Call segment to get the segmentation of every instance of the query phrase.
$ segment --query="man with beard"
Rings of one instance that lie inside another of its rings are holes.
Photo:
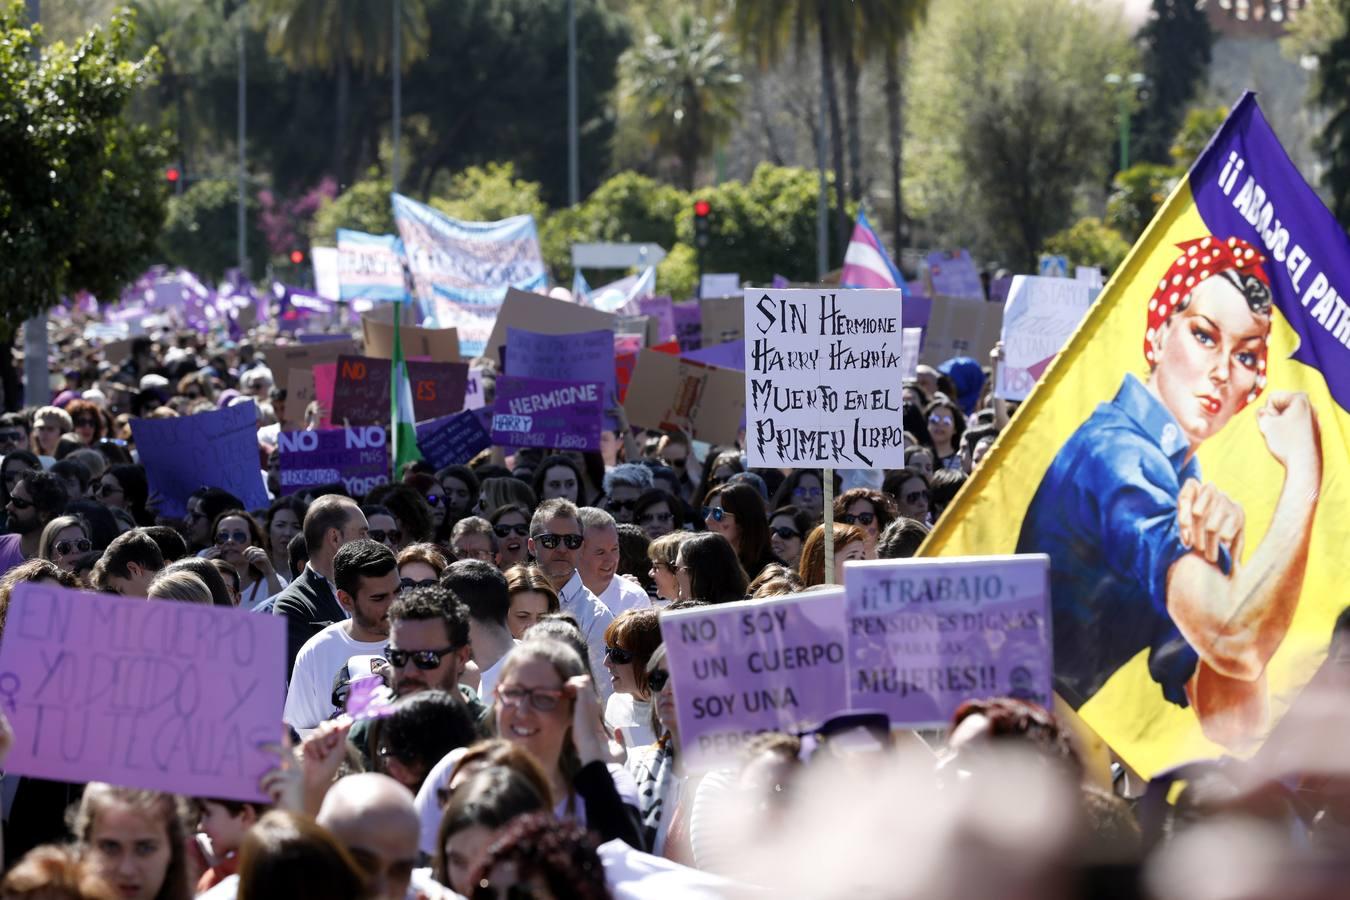
[[[297,656],[287,694],[283,719],[303,735],[317,727],[337,711],[332,700],[334,677],[355,657],[380,657],[390,635],[389,608],[400,588],[396,559],[390,548],[373,540],[360,539],[343,545],[333,557],[333,571],[337,600],[350,618],[328,626],[306,642]]]
[[[38,554],[38,546],[42,532],[48,522],[62,514],[69,498],[64,482],[57,476],[47,472],[29,471],[24,474],[11,492],[6,509],[10,534],[0,536],[0,575]]]

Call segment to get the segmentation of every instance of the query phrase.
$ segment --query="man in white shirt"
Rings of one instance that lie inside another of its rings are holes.
[[[584,540],[577,565],[584,585],[617,617],[629,609],[647,608],[651,606],[650,598],[642,588],[628,579],[617,575],[620,552],[617,524],[611,514],[599,508],[582,507],[579,511]]]
[[[400,589],[396,559],[389,547],[369,539],[360,539],[343,545],[334,556],[333,569],[337,601],[351,618],[328,626],[306,642],[297,656],[286,698],[283,720],[303,734],[317,727],[335,712],[332,697],[335,677],[354,656],[382,656],[389,637],[388,609]]]
[[[530,525],[529,551],[559,596],[562,612],[576,619],[588,644],[588,654],[593,674],[604,672],[605,645],[604,632],[615,616],[584,584],[577,569],[577,562],[583,543],[579,512],[574,504],[562,498],[555,498],[542,502],[534,513]],[[612,686],[607,678],[594,678],[604,702],[612,692]]]
[[[452,592],[467,607],[469,615],[469,639],[472,657],[480,672],[479,693],[484,703],[491,703],[498,676],[505,660],[515,643],[507,623],[511,596],[505,577],[495,566],[480,560],[460,560],[449,567],[442,576],[441,584]]]

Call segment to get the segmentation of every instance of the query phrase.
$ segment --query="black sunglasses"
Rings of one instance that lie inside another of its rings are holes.
[[[13,496],[11,496],[9,502],[18,510],[24,510],[32,508],[36,505],[34,502]]]
[[[400,578],[400,590],[407,590],[419,587],[434,586],[440,583],[435,579],[414,580],[410,578]]]
[[[716,522],[722,522],[726,516],[730,516],[734,517],[735,514],[721,507],[712,507],[704,506],[701,511],[705,520],[709,518]]]
[[[506,538],[513,533],[522,537],[527,536],[529,528],[528,524],[522,523],[521,524],[509,525],[500,524],[493,526],[494,533],[500,538]]]
[[[657,668],[648,673],[648,685],[653,693],[658,693],[662,691],[670,679],[669,671]]]
[[[618,647],[606,645],[605,650],[605,657],[611,662],[616,665],[623,665],[631,663],[635,655],[631,652]]]
[[[250,536],[248,532],[240,530],[223,531],[216,535],[216,544],[224,544],[232,541],[239,544],[247,545],[250,541]]]
[[[96,492],[98,496],[105,497],[111,496],[117,494],[124,493],[123,489],[112,485],[108,483],[101,483]]]
[[[919,490],[905,494],[904,499],[907,504],[912,505],[917,504],[921,499],[925,500],[929,499],[929,491],[925,490]]]
[[[839,521],[847,525],[860,524],[867,526],[872,524],[876,516],[872,513],[861,513],[859,514],[844,514],[839,516]]]
[[[668,511],[660,513],[646,513],[639,517],[639,525],[647,525],[655,523],[664,524],[670,523],[673,519],[673,513]]]
[[[560,541],[570,550],[578,550],[582,545],[585,539],[580,535],[574,534],[560,535],[549,533],[541,533],[532,538],[545,549],[550,550],[556,549]]]
[[[606,509],[612,512],[623,510],[633,511],[637,505],[637,500],[620,501],[611,499],[606,502]]]
[[[402,541],[402,532],[398,529],[380,530],[382,529],[369,529],[368,536],[373,540],[380,543],[387,543],[397,544]]]
[[[461,644],[449,646],[438,650],[429,650],[407,651],[387,647],[385,651],[385,657],[393,668],[398,669],[406,667],[410,662],[417,668],[424,671],[434,670],[440,665],[443,657],[465,646]]]
[[[425,499],[429,506],[434,507],[440,505],[442,498],[436,494],[427,494]]]
[[[770,528],[771,533],[783,540],[788,540],[801,537],[801,533],[793,528],[787,527]]]
[[[54,549],[57,554],[64,556],[72,552],[85,553],[90,551],[92,547],[91,541],[87,539],[78,539],[73,541],[69,540],[58,541],[54,546]]]

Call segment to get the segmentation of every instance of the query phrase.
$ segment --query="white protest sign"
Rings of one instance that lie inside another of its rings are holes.
[[[916,377],[920,357],[923,329],[919,328],[902,328],[901,352],[902,362],[901,367],[904,379],[912,379]]]
[[[1097,266],[1077,266],[1075,270],[1075,279],[1087,282],[1090,286],[1100,289],[1104,286],[1103,277],[1101,271]]]
[[[906,370],[901,320],[902,296],[900,290],[778,290],[754,289],[745,291],[747,456],[751,467],[903,468],[902,388]]]
[[[893,726],[930,727],[945,725],[964,700],[1005,695],[1052,707],[1053,659],[1047,555],[984,557],[859,561],[846,563],[849,708],[887,711]]]
[[[706,273],[701,276],[699,297],[704,298],[726,297],[738,295],[741,291],[740,278],[738,273]]]
[[[682,750],[692,772],[716,767],[755,734],[767,731],[802,732],[817,729],[825,720],[845,710],[847,661],[843,589],[834,589],[755,601],[744,601],[662,614],[661,628],[674,687]]]
[[[995,386],[995,396],[1007,400],[1022,401],[1073,333],[1091,304],[1091,286],[1084,280],[1019,275],[1014,278],[1004,311],[1002,336],[1003,354]]]

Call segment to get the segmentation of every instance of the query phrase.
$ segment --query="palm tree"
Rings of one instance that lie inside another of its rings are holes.
[[[336,73],[334,154],[333,173],[341,184],[349,183],[352,177],[349,131],[351,84],[353,69],[365,74],[382,73],[389,67],[393,32],[393,19],[390,4],[362,2],[358,0],[260,0],[259,10],[268,31],[270,51],[279,55],[292,69],[310,69]],[[401,36],[403,68],[407,68],[424,49],[429,36],[425,0],[401,0]]]
[[[734,55],[719,21],[685,11],[666,19],[659,19],[642,43],[627,50],[621,60],[626,93],[644,118],[648,137],[656,147],[672,152],[679,161],[681,186],[687,190],[693,188],[699,162],[719,139],[726,136],[735,122],[743,84]]]

